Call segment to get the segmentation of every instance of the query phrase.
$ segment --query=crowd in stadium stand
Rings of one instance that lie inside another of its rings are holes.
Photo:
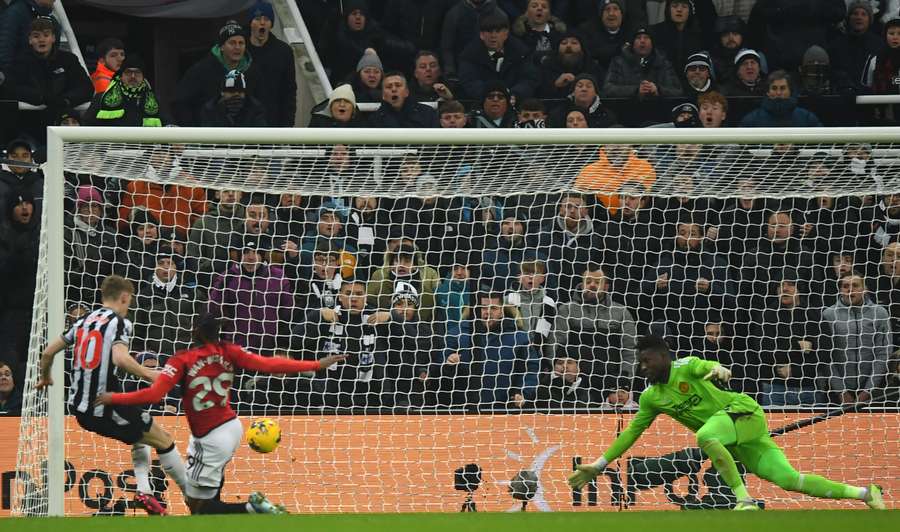
[[[386,169],[406,178],[412,198],[276,195],[159,184],[160,176],[190,177],[193,161],[176,150],[149,149],[145,178],[125,183],[88,174],[66,175],[66,298],[70,323],[95,305],[102,276],[118,272],[136,283],[134,351],[142,364],[154,367],[190,343],[191,321],[201,311],[223,315],[228,338],[256,353],[307,359],[338,352],[353,355],[322,379],[243,376],[238,384],[242,407],[429,407],[541,409],[632,405],[643,386],[634,366],[636,337],[648,333],[664,335],[677,351],[717,359],[735,370],[734,386],[775,407],[875,400],[900,381],[900,195],[752,200],[758,187],[774,176],[802,176],[806,186],[819,189],[837,175],[877,183],[897,167],[877,167],[869,144],[805,154],[790,145],[774,145],[766,157],[750,156],[736,146],[588,147],[558,164],[578,192],[533,196],[440,197],[435,182],[532,163],[523,153],[404,158]],[[271,32],[276,11],[263,0],[210,37],[210,52],[186,71],[173,95],[155,93],[144,61],[117,37],[103,39],[90,74],[59,45],[60,25],[51,15],[53,0],[0,1],[0,97],[45,107],[30,114],[37,131],[45,125],[286,127],[309,121],[309,127],[463,128],[757,127],[894,124],[894,109],[886,104],[863,116],[845,112],[859,94],[900,94],[900,3],[896,0],[413,0],[298,1],[335,90],[306,117],[298,117],[294,52]],[[22,135],[7,146],[8,169],[0,170],[0,324],[0,413],[15,411],[30,334],[43,190],[40,162],[44,139]],[[318,169],[338,181],[369,179],[372,165],[338,144]],[[697,198],[705,184],[735,175],[738,199]],[[169,398],[160,410],[178,412],[178,398]],[[381,104],[372,113],[359,110],[360,103]]]

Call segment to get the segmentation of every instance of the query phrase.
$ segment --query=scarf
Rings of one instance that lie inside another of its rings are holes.
[[[872,87],[874,94],[894,94],[898,93],[898,85],[894,82],[900,75],[900,48],[896,49],[887,48],[884,52],[880,53],[877,57]]]
[[[143,115],[142,127],[161,127],[162,123],[159,117],[159,104],[148,82],[144,80],[138,87],[132,88],[125,86],[118,77],[114,77],[101,99],[101,109],[95,117],[99,120],[112,120],[122,118],[125,114],[124,104],[126,100],[139,101],[143,99],[142,111]]]

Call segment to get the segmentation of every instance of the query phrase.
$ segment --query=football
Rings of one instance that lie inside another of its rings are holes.
[[[281,440],[281,429],[277,422],[268,418],[262,418],[252,422],[246,432],[246,440],[251,449],[260,453],[270,453],[276,449]]]

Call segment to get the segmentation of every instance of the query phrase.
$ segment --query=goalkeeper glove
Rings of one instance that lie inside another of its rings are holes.
[[[601,457],[598,460],[591,464],[576,466],[576,470],[568,479],[568,484],[574,489],[580,489],[592,480],[606,468],[607,462],[605,458]]]
[[[710,371],[704,378],[704,380],[715,380],[723,382],[729,381],[731,377],[731,373],[730,370],[720,365],[715,365]]]

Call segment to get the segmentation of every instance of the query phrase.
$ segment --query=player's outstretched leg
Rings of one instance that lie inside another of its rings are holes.
[[[885,509],[880,487],[872,483],[867,488],[852,486],[847,484],[836,482],[815,474],[803,474],[796,471],[790,464],[780,448],[775,447],[768,450],[761,455],[755,473],[761,478],[771,481],[783,489],[806,494],[814,497],[836,499],[855,499],[863,501],[872,509]]]
[[[284,506],[279,504],[273,504],[260,492],[253,492],[248,499],[248,507],[252,508],[252,513],[284,514],[287,512]]]
[[[132,446],[131,452],[135,478],[137,485],[137,492],[135,496],[135,501],[137,505],[143,508],[151,515],[167,515],[166,507],[157,499],[153,495],[153,490],[149,478],[151,465],[150,461],[151,453],[149,446],[141,443],[137,443]]]
[[[732,445],[737,442],[737,435],[733,421],[727,413],[722,411],[711,416],[703,426],[696,432],[697,441],[701,449],[711,460],[716,469],[736,496],[738,503],[734,510],[755,510],[759,509],[750,496],[739,473],[734,459],[725,446]]]
[[[160,460],[160,464],[165,473],[177,484],[183,494],[187,495],[186,491],[187,478],[185,465],[183,460],[175,445],[174,440],[159,424],[153,421],[148,430],[144,433],[140,443],[151,446],[157,450],[157,454]],[[146,455],[149,470],[149,448],[147,448]],[[143,491],[139,482],[139,491]]]

